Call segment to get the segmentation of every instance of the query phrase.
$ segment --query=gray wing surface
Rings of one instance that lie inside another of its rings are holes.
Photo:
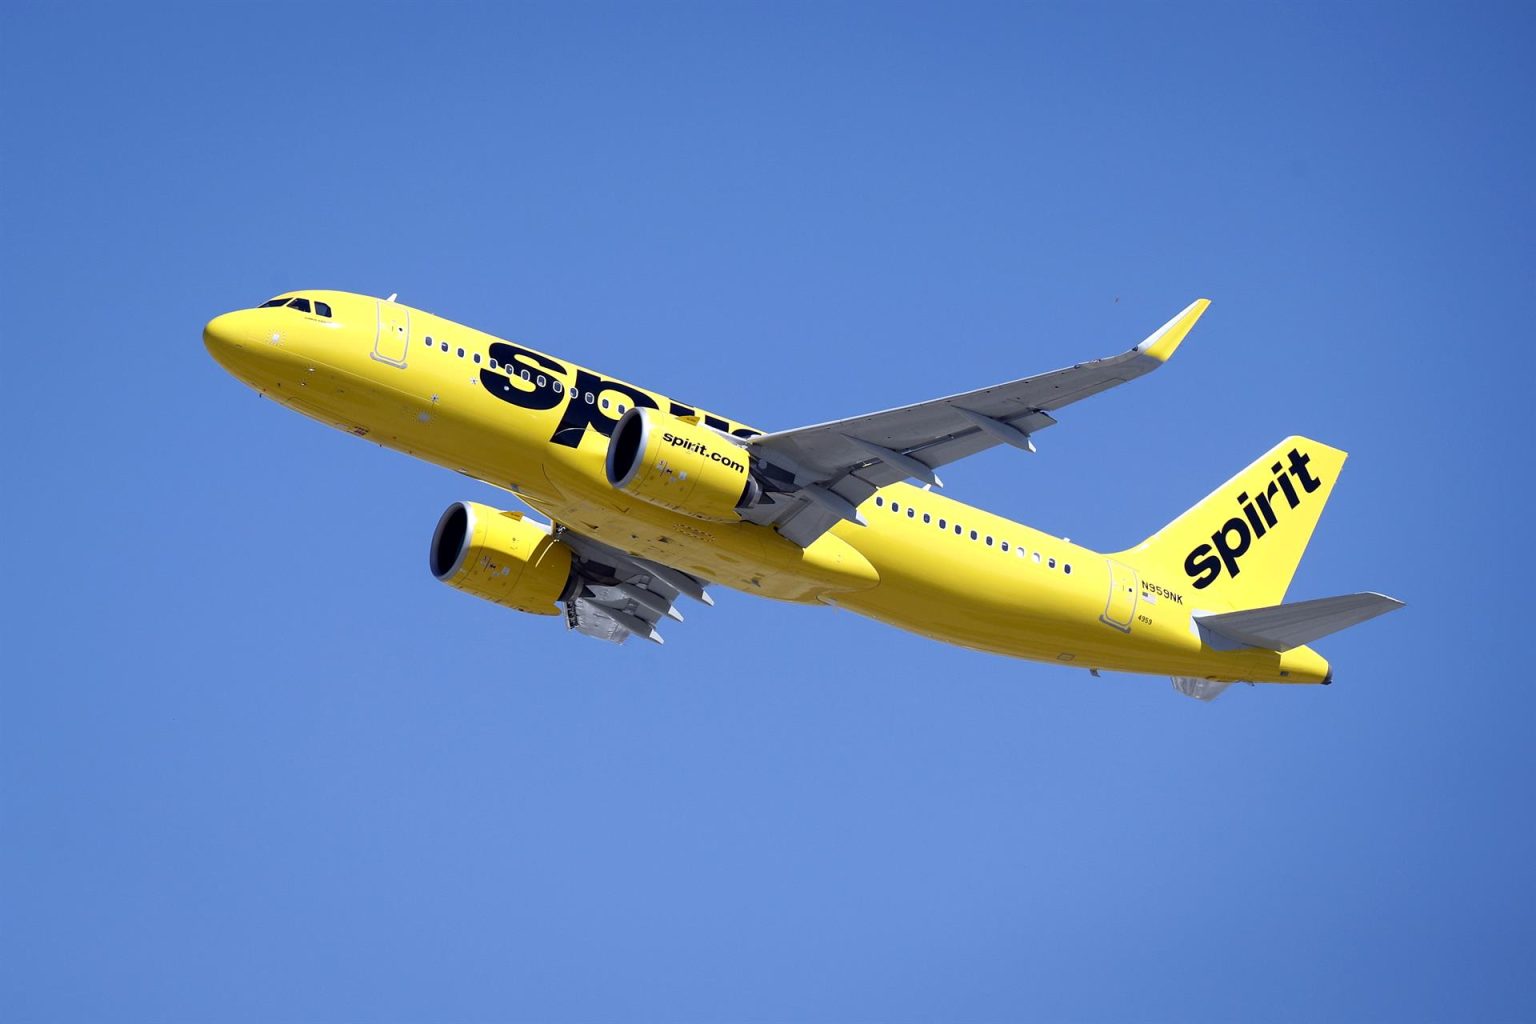
[[[1043,374],[881,412],[753,437],[747,446],[769,483],[767,500],[745,513],[748,520],[772,527],[792,541],[805,547],[840,520],[860,521],[856,509],[879,488],[908,478],[941,486],[934,469],[1004,443],[1033,452],[1032,435],[1056,423],[1053,411],[1153,371],[1168,359],[1209,303],[1202,298],[1186,308],[1152,335],[1129,351]]]

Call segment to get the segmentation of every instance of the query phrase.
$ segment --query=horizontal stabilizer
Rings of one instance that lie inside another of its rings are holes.
[[[1230,648],[1233,644],[1277,651],[1287,651],[1404,606],[1404,602],[1376,593],[1360,593],[1217,614],[1196,614],[1196,621],[1204,639],[1217,649]]]

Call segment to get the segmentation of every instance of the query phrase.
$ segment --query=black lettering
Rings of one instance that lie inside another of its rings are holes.
[[[1202,589],[1208,586],[1218,578],[1221,572],[1221,561],[1212,552],[1211,545],[1203,544],[1189,552],[1184,564],[1187,575],[1192,578],[1194,587]]]
[[[1321,481],[1313,477],[1307,467],[1310,460],[1310,455],[1301,453],[1296,449],[1292,449],[1289,453],[1289,471],[1302,485],[1305,492],[1310,494],[1321,486]]]
[[[586,370],[579,370],[575,383],[568,389],[570,396],[563,416],[550,439],[552,443],[577,449],[589,426],[605,437],[611,437],[618,415],[601,408],[601,403],[595,400],[589,404],[579,397],[582,392],[591,392],[595,399],[603,391],[613,391],[625,396],[634,407],[658,409],[657,401],[647,393],[624,383],[604,379]]]
[[[1272,471],[1277,477],[1276,482],[1287,499],[1290,508],[1295,509],[1299,504],[1299,499],[1288,476],[1284,475],[1282,464],[1277,462],[1272,467]]]
[[[1254,505],[1250,501],[1249,496],[1246,492],[1242,492],[1237,496],[1237,500],[1242,506],[1244,514],[1253,530],[1253,535],[1255,539],[1263,537],[1266,531],[1266,527],[1261,521]]]
[[[1268,499],[1277,493],[1278,485],[1272,482],[1266,492],[1257,496],[1255,500],[1263,515],[1265,521],[1269,527],[1274,527],[1278,521]]]
[[[535,372],[541,371],[552,376],[564,375],[567,371],[563,365],[533,352],[505,342],[496,342],[489,346],[489,356],[502,364],[503,372],[482,367],[479,380],[490,394],[511,404],[524,408],[538,410],[553,409],[562,398],[550,388],[537,388],[519,376],[516,366],[524,366]]]
[[[1228,520],[1217,533],[1212,535],[1212,540],[1229,575],[1234,577],[1239,574],[1238,559],[1249,549],[1252,539],[1246,521],[1235,517]],[[1228,535],[1236,533],[1235,543],[1228,543]]]

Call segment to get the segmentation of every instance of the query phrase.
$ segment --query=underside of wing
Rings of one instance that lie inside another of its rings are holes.
[[[934,469],[1003,443],[1033,452],[1032,435],[1058,422],[1050,412],[1151,372],[1167,360],[1209,304],[1203,298],[1190,305],[1152,335],[1127,352],[1031,377],[886,411],[755,437],[748,445],[765,486],[765,499],[746,515],[752,521],[768,525],[798,544],[807,545],[840,520],[859,521],[856,510],[878,488],[909,478],[942,487]]]
[[[568,627],[582,634],[621,644],[633,634],[661,645],[664,641],[656,626],[663,618],[682,623],[684,616],[674,607],[680,594],[709,605],[714,604],[702,581],[690,574],[624,553],[562,526],[557,531],[558,538],[575,552],[572,585],[565,602]]]

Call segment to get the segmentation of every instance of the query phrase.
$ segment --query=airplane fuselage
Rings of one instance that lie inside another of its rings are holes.
[[[883,487],[858,509],[867,526],[843,521],[804,548],[762,525],[701,520],[634,499],[610,484],[603,467],[611,434],[623,413],[636,405],[700,419],[708,426],[743,439],[759,433],[744,424],[402,304],[343,292],[293,292],[329,309],[329,317],[288,307],[245,309],[216,318],[204,332],[208,349],[230,373],[265,395],[336,428],[506,489],[552,520],[612,547],[748,593],[780,600],[835,605],[919,634],[973,649],[1078,667],[1231,680],[1313,683],[1328,679],[1328,663],[1309,648],[1215,650],[1201,638],[1190,615],[1229,610],[1162,566],[1134,564],[1126,555],[1110,557],[917,486],[899,483]]]

